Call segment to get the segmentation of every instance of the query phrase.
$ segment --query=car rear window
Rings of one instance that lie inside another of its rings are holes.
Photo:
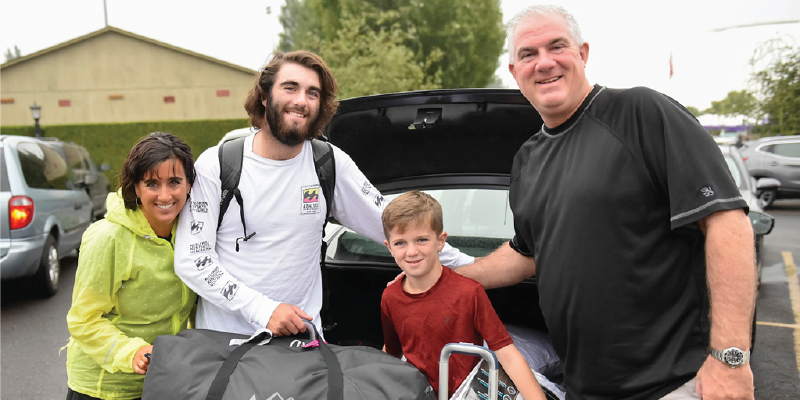
[[[70,179],[71,172],[67,165],[66,161],[52,148],[48,146],[35,143],[20,143],[17,147],[18,156],[25,181],[30,188],[67,190],[71,189],[72,183]]]
[[[477,257],[485,256],[499,247],[514,235],[512,214],[509,207],[507,190],[477,189],[449,189],[447,190],[428,190],[424,191],[439,201],[443,209],[444,229],[448,234],[447,242],[466,254]],[[372,261],[392,263],[395,261],[386,247],[350,230],[346,230],[330,246],[327,256],[335,260],[352,261]],[[385,195],[387,203],[400,194]]]

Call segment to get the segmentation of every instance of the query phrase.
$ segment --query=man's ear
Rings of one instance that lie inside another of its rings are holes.
[[[580,47],[579,53],[580,53],[581,58],[584,63],[584,67],[585,67],[588,61],[589,51],[589,46],[588,42],[584,42]]]

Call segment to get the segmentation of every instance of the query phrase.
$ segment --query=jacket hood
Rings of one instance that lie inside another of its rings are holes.
[[[123,226],[140,236],[148,238],[155,238],[157,237],[139,206],[135,211],[125,208],[120,188],[117,192],[109,193],[106,200],[107,210],[106,219]],[[176,224],[173,224],[172,233],[174,239]]]

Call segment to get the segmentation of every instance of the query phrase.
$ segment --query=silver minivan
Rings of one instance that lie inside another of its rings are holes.
[[[0,218],[0,279],[10,279],[32,277],[43,295],[51,296],[57,292],[60,272],[60,258],[79,247],[82,235],[93,220],[92,203],[83,185],[78,183],[75,174],[57,149],[45,141],[29,137],[0,135]]]

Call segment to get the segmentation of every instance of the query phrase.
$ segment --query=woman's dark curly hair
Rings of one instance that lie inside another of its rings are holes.
[[[143,138],[132,148],[124,162],[119,174],[120,186],[125,207],[132,210],[137,209],[135,185],[143,180],[148,171],[155,170],[162,162],[172,159],[178,160],[183,166],[189,186],[194,184],[195,176],[194,161],[190,147],[178,137],[169,133],[159,132],[154,132]]]
[[[262,103],[267,97],[271,90],[278,72],[285,63],[293,63],[316,71],[319,76],[322,93],[321,94],[319,116],[315,125],[310,128],[315,138],[320,138],[322,130],[326,127],[338,109],[339,103],[335,99],[338,94],[338,86],[330,69],[318,55],[309,51],[302,50],[286,53],[276,52],[268,64],[258,72],[253,87],[249,93],[244,106],[249,116],[251,126],[261,130],[265,124],[265,107]]]

